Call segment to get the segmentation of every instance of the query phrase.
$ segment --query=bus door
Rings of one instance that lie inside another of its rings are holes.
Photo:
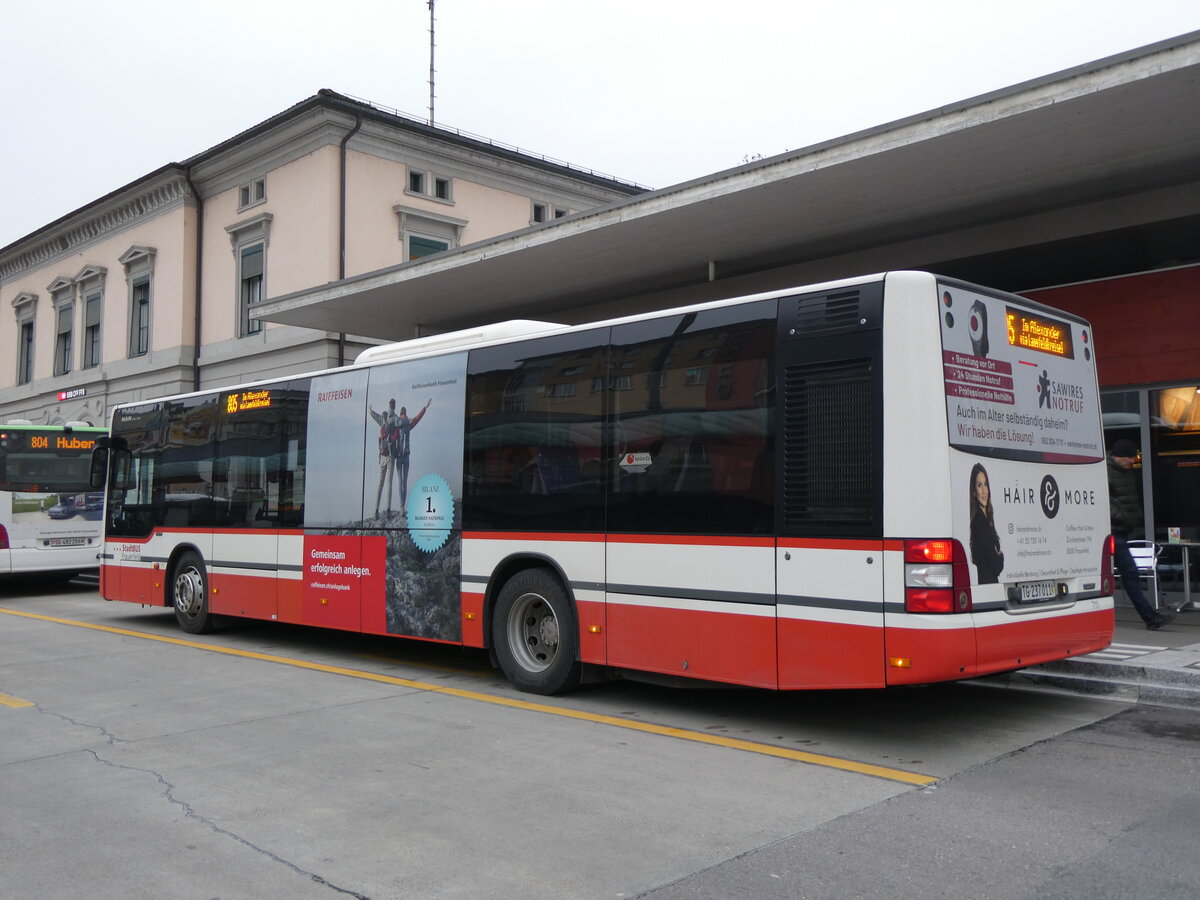
[[[775,647],[774,578],[770,563],[775,541],[769,538],[609,534],[607,546],[607,584],[608,661],[611,666],[770,688],[776,687]]]
[[[757,302],[614,325],[608,383],[617,471],[608,502],[607,593],[608,658],[611,665],[769,688],[777,687],[771,421],[771,361],[775,349],[776,301]]]
[[[882,282],[781,299],[779,311],[776,453],[777,545],[776,554],[779,678],[780,689],[877,687],[885,684],[882,510]]]
[[[267,460],[236,451],[239,446],[235,438],[226,440],[221,447],[226,453],[215,466],[218,477],[214,478],[212,556],[210,563],[210,602],[213,613],[271,620],[277,617],[277,580],[279,547],[278,522],[271,493]]]

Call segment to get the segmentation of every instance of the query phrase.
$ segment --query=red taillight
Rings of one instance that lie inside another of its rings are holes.
[[[907,540],[905,544],[905,556],[906,562],[915,563],[925,562],[934,563],[952,563],[953,559],[955,542],[951,540]]]
[[[1115,538],[1110,534],[1103,543],[1100,578],[1101,594],[1106,596],[1114,594],[1113,558],[1115,550]]]
[[[9,549],[9,541],[8,534],[4,526],[0,524],[0,550]]]
[[[960,542],[952,539],[905,540],[905,610],[912,613],[937,613],[942,614],[971,612],[972,600],[969,571],[965,551]]]
[[[955,607],[953,589],[923,589],[906,587],[905,610],[911,613],[938,613],[943,614],[959,612]]]

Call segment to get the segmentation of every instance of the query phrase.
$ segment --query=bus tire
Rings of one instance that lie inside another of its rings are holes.
[[[511,683],[523,691],[546,695],[568,691],[578,686],[581,678],[581,666],[577,658],[578,634],[573,607],[559,579],[546,569],[536,568],[520,572],[509,580],[500,591],[492,619],[493,647],[502,670]]]
[[[210,611],[208,601],[207,575],[203,561],[199,554],[193,551],[187,551],[180,556],[173,569],[171,584],[171,599],[177,622],[182,630],[191,634],[203,634],[213,631],[214,617]]]

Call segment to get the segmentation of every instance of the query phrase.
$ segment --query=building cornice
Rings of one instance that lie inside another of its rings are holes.
[[[0,285],[53,263],[121,230],[186,204],[193,203],[183,170],[175,168],[128,186],[0,250]]]

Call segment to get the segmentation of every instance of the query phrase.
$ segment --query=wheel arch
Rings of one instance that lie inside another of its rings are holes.
[[[571,583],[559,563],[550,556],[540,553],[523,551],[511,554],[500,561],[494,568],[489,578],[484,595],[483,621],[484,647],[490,650],[493,646],[492,634],[493,618],[496,600],[506,584],[516,575],[527,570],[541,568],[547,569],[560,583],[575,616],[578,622],[578,607]],[[578,646],[574,657],[579,658]]]
[[[165,606],[172,607],[174,603],[172,593],[175,569],[181,557],[188,552],[194,552],[199,558],[204,566],[207,574],[209,562],[199,547],[191,542],[180,542],[172,548],[166,563],[163,584],[163,598]]]

